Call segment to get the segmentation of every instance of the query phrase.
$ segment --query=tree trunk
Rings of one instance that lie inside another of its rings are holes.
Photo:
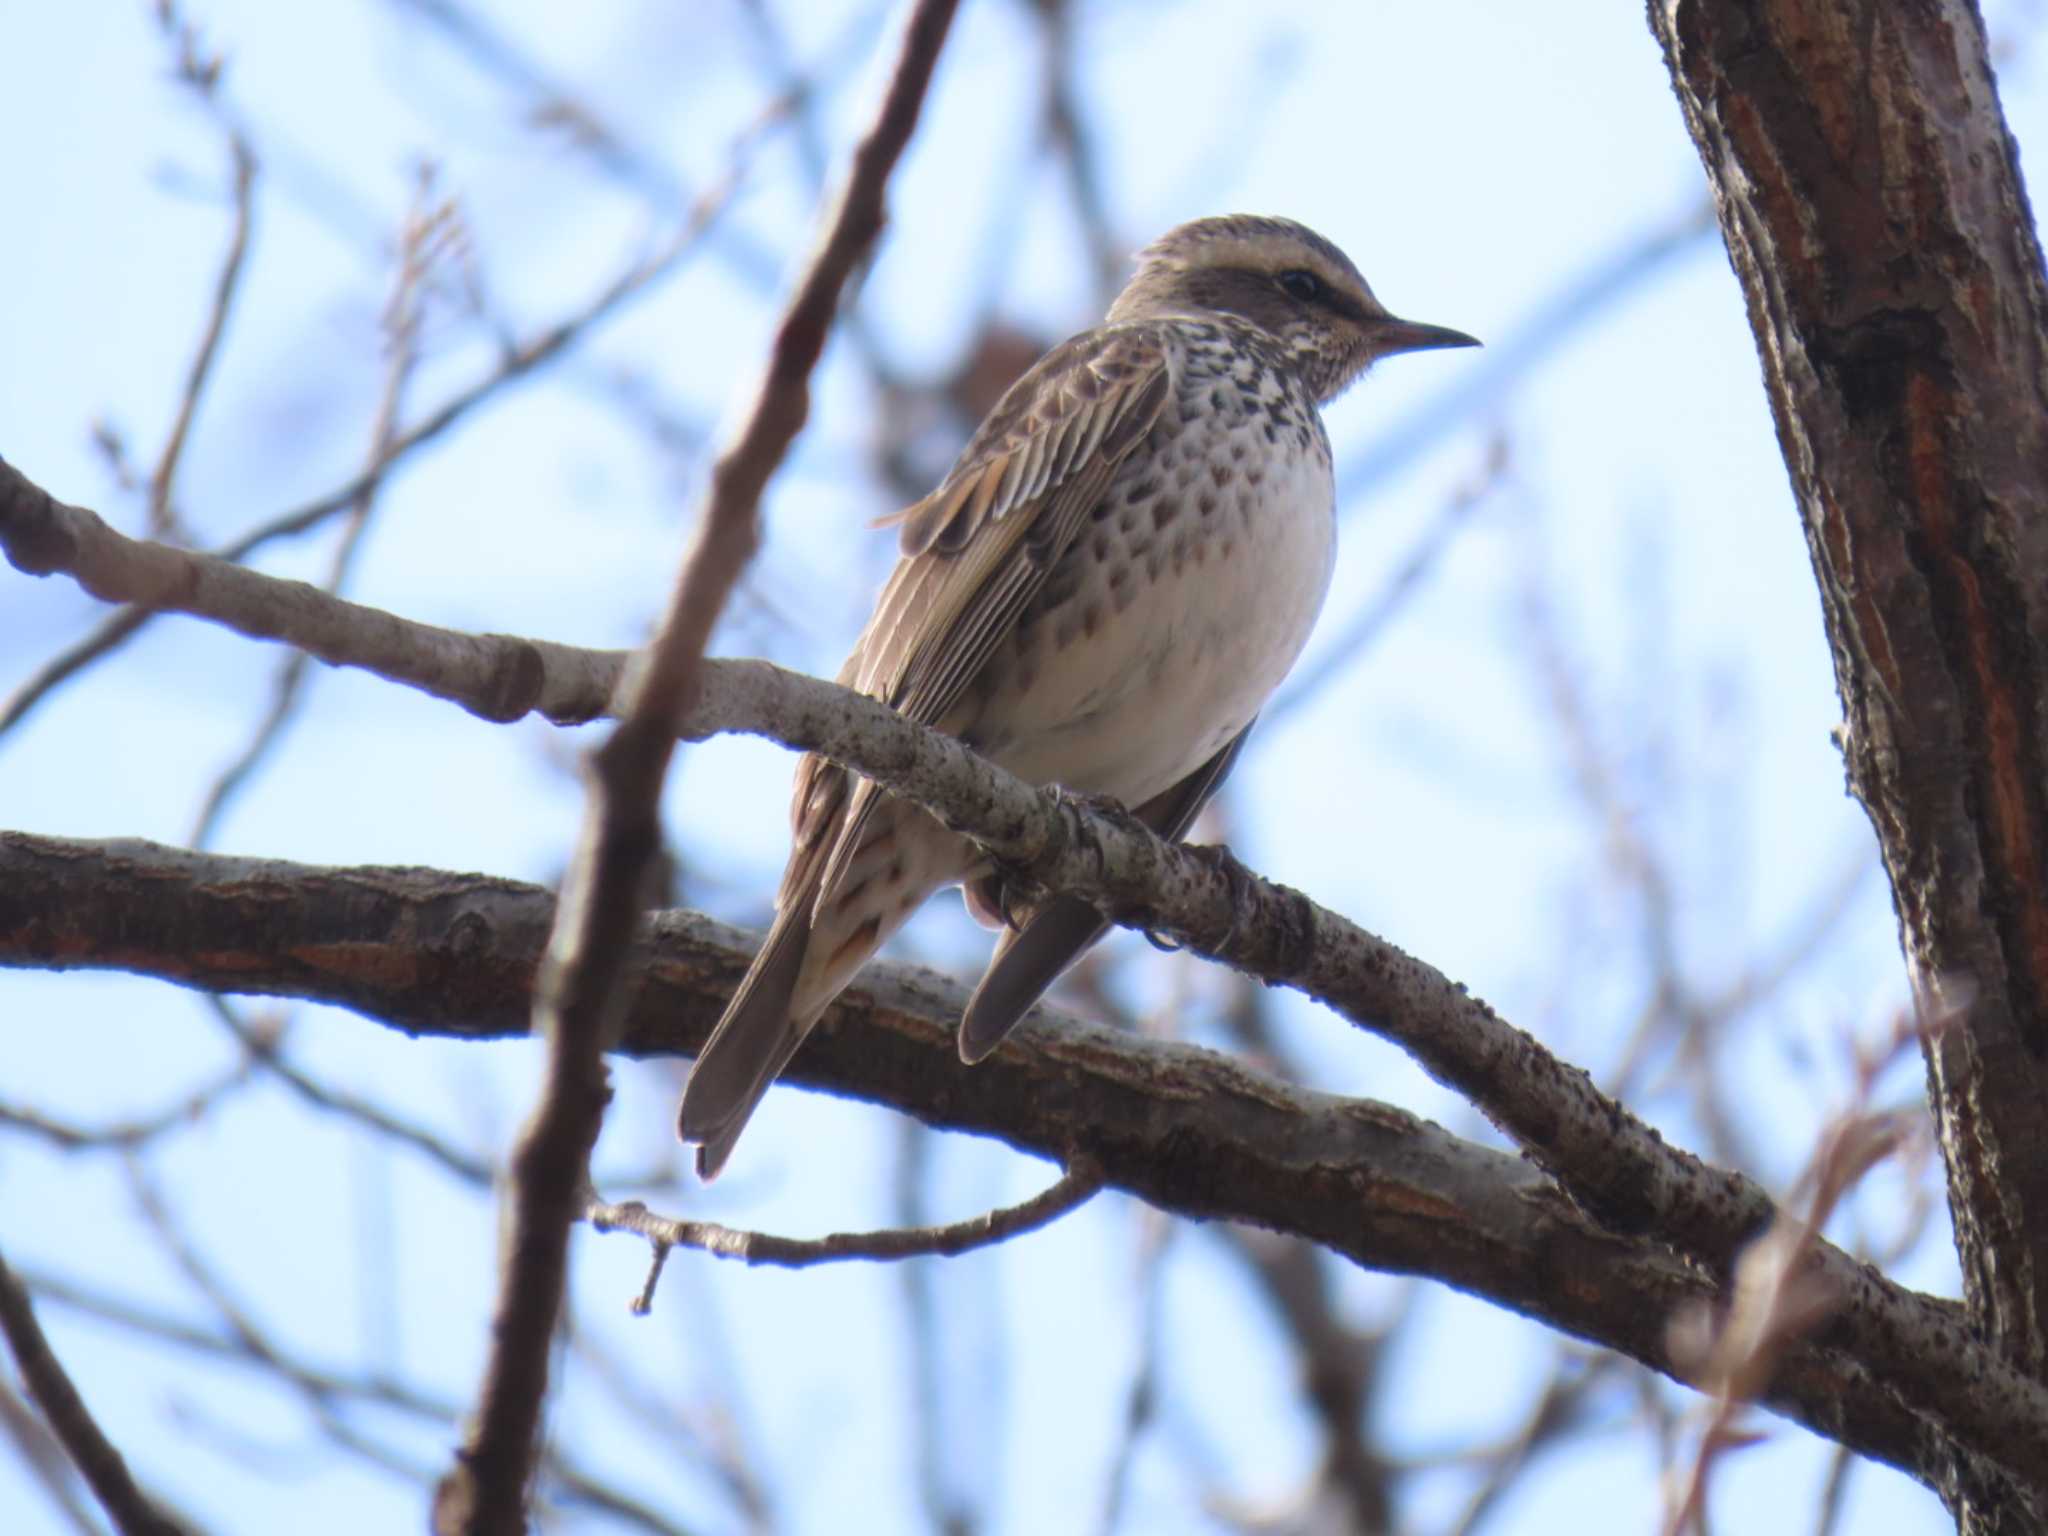
[[[2048,1376],[2048,700],[2048,515],[2048,382],[2043,342],[2048,300],[2031,212],[1996,95],[1980,16],[1965,0],[1652,0],[1649,16],[1716,197],[1723,235],[1745,294],[1777,429],[1803,519],[1836,666],[1849,785],[1870,814],[1888,871],[1913,987],[1932,1028],[1923,1043],[1970,1316],[1981,1333],[2025,1372]],[[2039,1531],[2044,1520],[1957,1465],[1945,1495],[1965,1532]]]

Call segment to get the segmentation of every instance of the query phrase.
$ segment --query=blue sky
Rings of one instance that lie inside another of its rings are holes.
[[[1253,745],[1228,808],[1239,854],[1435,963],[1595,1072],[1612,1067],[1641,998],[1640,913],[1606,884],[1530,635],[1537,610],[1642,807],[1639,827],[1675,868],[1683,966],[1706,990],[1767,948],[1872,850],[1828,735],[1837,710],[1818,606],[1734,280],[1715,238],[1695,238],[1392,471],[1349,486],[1327,641],[1504,443],[1507,467],[1377,644]],[[1116,229],[1129,249],[1181,219],[1231,209],[1293,215],[1342,244],[1393,310],[1483,336],[1490,351],[1394,359],[1328,413],[1341,461],[1361,465],[1431,403],[1515,363],[1534,315],[1592,264],[1687,216],[1705,187],[1637,7],[1333,4],[1287,10],[1137,1],[1082,6],[1079,86]],[[600,289],[689,190],[718,178],[765,98],[758,50],[733,3],[492,4],[492,25],[618,124],[660,177],[608,179],[523,118],[520,101],[395,2],[283,6],[224,0],[195,9],[264,162],[249,282],[187,457],[179,501],[209,543],[345,478],[367,442],[389,242],[423,157],[455,196],[494,311],[530,331]],[[702,472],[620,409],[621,378],[689,436],[713,430],[753,382],[781,273],[803,254],[814,206],[799,136],[782,130],[752,153],[717,246],[408,467],[379,504],[351,595],[422,621],[616,647],[640,639],[664,592]],[[227,232],[219,135],[172,82],[145,7],[40,6],[16,17],[0,67],[9,205],[38,211],[1,244],[0,451],[50,491],[137,526],[89,431],[106,422],[147,462],[167,427]],[[179,1215],[279,1335],[326,1359],[385,1360],[463,1400],[484,1350],[494,1218],[469,1192],[262,1089],[172,1143],[157,1168]],[[691,1403],[724,1402],[793,1532],[913,1525],[901,1281],[886,1269],[759,1275],[677,1258],[652,1321],[624,1317],[643,1270],[636,1244],[578,1235],[576,1288],[592,1337]],[[1034,1238],[942,1270],[947,1484],[987,1498],[1004,1533],[1092,1522],[1138,1347],[1142,1210],[1106,1199]],[[1090,322],[1098,299],[1060,184],[1036,150],[1037,35],[1023,6],[966,4],[861,301],[861,319],[901,375],[943,374],[986,307],[1050,340]],[[231,807],[216,847],[317,862],[404,862],[551,879],[564,863],[579,807],[570,761],[592,733],[488,725],[365,676],[317,669],[306,712],[261,783]],[[200,795],[259,719],[275,655],[197,623],[167,620],[0,738],[0,824],[43,833],[186,840]],[[293,1399],[51,1310],[54,1338],[117,1439],[151,1481],[233,1530],[415,1528],[410,1489],[317,1457]],[[1284,1341],[1213,1233],[1176,1234],[1160,1272],[1166,1419],[1137,1458],[1128,1531],[1200,1529],[1191,1458],[1238,1500],[1283,1501],[1313,1464]],[[889,555],[865,465],[884,403],[843,341],[827,357],[814,422],[769,498],[769,548],[720,645],[833,671]],[[232,1059],[199,1000],[143,980],[0,973],[8,1099],[91,1123],[159,1105]],[[1759,1174],[1783,1186],[1842,1093],[1840,1031],[1879,1029],[1903,992],[1889,898],[1870,871],[1817,959],[1724,1045]],[[887,1112],[782,1090],[770,1096],[728,1178],[691,1206],[733,1222],[796,1233],[885,1224],[903,1138]],[[13,1259],[206,1317],[146,1238],[113,1169],[0,1140],[0,1242]],[[1515,1417],[1558,1341],[1474,1301],[1426,1289],[1377,1427],[1411,1455]],[[501,1147],[532,1096],[532,1050],[412,1044],[349,1015],[295,1009],[297,1058],[484,1152]],[[787,756],[760,742],[715,741],[682,757],[666,805],[700,905],[758,922],[782,858]],[[1533,1476],[1495,1529],[1581,1529],[1590,1478],[1618,1531],[1654,1529],[1656,1467],[1640,1430],[1619,1429]],[[803,71],[824,73],[817,138],[835,166],[869,106],[891,12],[835,1],[776,7]],[[572,1373],[557,1434],[712,1532],[740,1528],[693,1458],[664,1456],[593,1383]],[[1288,997],[1281,1026],[1318,1088],[1390,1099],[1475,1135],[1474,1117],[1393,1050]],[[1728,1529],[1803,1529],[1826,1449],[1785,1428],[1716,1485]],[[0,573],[0,691],[93,622],[96,606],[70,585]],[[953,1138],[931,1149],[937,1215],[1022,1198],[1052,1175],[997,1147]],[[599,1169],[662,1163],[679,1069],[624,1066]],[[2048,140],[2048,108],[2025,8],[1994,6],[2005,108],[2024,155]],[[1948,1523],[1931,1496],[1871,1468],[1854,1479],[1844,1530],[1931,1533]],[[490,366],[485,339],[445,317],[410,395],[421,409]],[[1124,983],[1142,1008],[1187,988],[1196,1039],[1222,983],[1146,955]],[[980,941],[948,899],[910,934],[909,952],[971,970]],[[1704,1134],[1671,1067],[1638,1106],[1690,1146]],[[1386,1316],[1403,1288],[1353,1271],[1337,1280],[1349,1318]],[[329,557],[323,537],[267,549],[264,569],[314,578]],[[1434,1475],[1413,1490],[1415,1530],[1440,1529],[1461,1485]],[[1944,1232],[1901,1275],[1952,1292]],[[21,1468],[0,1458],[0,1508],[29,1497]],[[1884,1174],[1866,1204],[1880,1230],[1900,1191]],[[436,1439],[379,1426],[430,1465]]]

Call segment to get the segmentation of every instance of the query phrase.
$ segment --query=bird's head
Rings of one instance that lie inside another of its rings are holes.
[[[1335,398],[1376,359],[1400,351],[1479,345],[1474,338],[1447,328],[1402,320],[1388,313],[1342,250],[1307,227],[1286,219],[1244,215],[1203,218],[1174,228],[1139,253],[1137,270],[1108,313],[1112,323],[1176,316],[1203,319],[1229,315],[1266,333],[1290,353],[1320,402]]]

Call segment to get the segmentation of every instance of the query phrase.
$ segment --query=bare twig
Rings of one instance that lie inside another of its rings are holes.
[[[678,270],[720,220],[767,130],[782,118],[783,105],[777,101],[735,141],[726,177],[704,190],[666,244],[631,264],[579,309],[521,342],[506,346],[495,365],[478,380],[454,394],[392,439],[386,456],[335,488],[258,524],[213,552],[219,560],[238,564],[272,542],[302,534],[352,506],[422,448],[452,429],[509,387],[566,355],[609,319]],[[105,594],[129,604],[25,678],[0,704],[0,734],[4,734],[67,680],[120,647],[149,624],[162,605],[141,593]]]
[[[1163,1315],[1163,1282],[1166,1253],[1176,1234],[1176,1224],[1168,1214],[1141,1205],[1134,1211],[1139,1233],[1137,1260],[1137,1311],[1140,1335],[1117,1438],[1108,1469],[1099,1530],[1103,1536],[1114,1536],[1122,1529],[1136,1456],[1147,1432],[1152,1429],[1160,1414],[1161,1377],[1160,1360],[1167,1345]]]
[[[577,93],[488,19],[457,0],[389,0],[395,7],[413,14],[467,54],[478,67],[528,99],[527,117],[536,126],[561,130],[568,143],[613,180],[636,191],[660,208],[673,209],[685,200],[686,192],[672,168],[659,156],[633,143],[604,117],[585,94]]]
[[[621,723],[592,755],[585,822],[536,990],[533,1024],[549,1046],[542,1098],[512,1157],[510,1227],[491,1351],[473,1430],[435,1496],[434,1528],[478,1536],[519,1528],[547,1379],[549,1353],[566,1277],[568,1229],[608,1095],[603,1060],[630,991],[629,961],[646,874],[659,844],[659,790],[712,628],[759,541],[758,499],[809,411],[809,375],[821,354],[843,286],[882,228],[885,184],[913,130],[958,0],[921,0],[910,18],[896,67],[873,125],[854,152],[850,176],[808,270],[784,313],[752,411],[712,468],[709,494],[659,631],[630,679]]]
[[[620,1411],[666,1448],[685,1446],[732,1503],[743,1529],[767,1531],[775,1526],[769,1492],[747,1454],[735,1439],[729,1417],[716,1402],[688,1410],[667,1388],[673,1386],[635,1342],[622,1352],[608,1347],[588,1328],[577,1328],[569,1339],[569,1354],[586,1383],[609,1394]],[[639,1371],[652,1366],[653,1380],[645,1379]]]
[[[33,1407],[13,1390],[9,1382],[0,1381],[0,1434],[11,1443],[18,1457],[41,1487],[49,1503],[79,1536],[99,1536],[104,1528],[60,1441]]]
[[[1828,1472],[1817,1508],[1815,1536],[1833,1536],[1839,1525],[1848,1485],[1859,1459],[1843,1447],[1836,1446],[1830,1457]]]
[[[355,665],[458,703],[487,718],[509,722],[535,709],[560,724],[604,714],[622,670],[624,655],[469,635],[399,620],[302,583],[271,577],[221,556],[196,554],[167,544],[127,539],[89,511],[59,504],[0,460],[0,547],[16,567],[33,575],[65,570],[96,597],[131,604],[122,614],[176,611],[207,615],[252,638],[284,638],[324,662]]]
[[[688,1248],[751,1266],[798,1268],[852,1261],[890,1261],[922,1257],[956,1257],[1041,1228],[1090,1200],[1101,1187],[1100,1173],[1082,1160],[1060,1179],[1030,1200],[944,1225],[831,1234],[817,1239],[797,1239],[728,1227],[720,1223],[663,1217],[636,1200],[614,1204],[591,1198],[581,1214],[599,1232],[626,1231],[643,1237],[654,1247],[659,1262],[667,1249]],[[636,1313],[648,1308],[636,1302]]]
[[[67,1152],[113,1149],[133,1150],[179,1129],[195,1124],[227,1094],[247,1083],[251,1074],[251,1064],[246,1058],[214,1080],[180,1097],[177,1101],[156,1112],[97,1127],[80,1126],[56,1119],[30,1108],[0,1104],[0,1125],[32,1135]]]
[[[414,200],[399,240],[392,291],[385,313],[386,375],[373,421],[363,488],[350,505],[321,590],[337,594],[345,584],[382,483],[376,469],[390,460],[406,387],[420,355],[420,334],[433,267],[460,235],[453,203],[436,197],[431,168],[420,169]],[[189,840],[194,847],[206,847],[227,805],[284,735],[303,692],[309,657],[301,650],[284,660],[273,681],[271,705],[242,753],[222,771],[203,800]]]
[[[1725,1166],[1753,1170],[1758,1158],[1724,1087],[1722,1062],[1712,1046],[1736,1014],[1716,1011],[1689,975],[1681,905],[1670,859],[1644,808],[1661,797],[1626,778],[1623,765],[1635,756],[1649,757],[1663,725],[1660,706],[1626,713],[1627,740],[1619,746],[1608,741],[1585,682],[1586,667],[1576,664],[1545,578],[1540,546],[1518,564],[1523,574],[1519,619],[1527,643],[1519,649],[1538,687],[1577,801],[1612,879],[1628,898],[1626,910],[1638,915],[1645,998],[1619,1065],[1611,1075],[1613,1093],[1626,1097],[1653,1047],[1667,1039],[1675,1042],[1683,1086],[1703,1130],[1710,1157]],[[1741,990],[1728,989],[1719,1001],[1738,1005],[1751,1000]],[[1659,672],[1654,696],[1661,704],[1669,695],[1668,681]],[[1542,525],[1526,518],[1521,526],[1534,544]],[[1645,604],[1650,624],[1664,622],[1654,604]]]
[[[225,998],[215,993],[207,998],[213,1012],[244,1050],[242,1070],[259,1066],[310,1107],[354,1123],[384,1139],[417,1152],[460,1181],[480,1189],[491,1189],[495,1178],[489,1162],[361,1097],[321,1082],[286,1060],[278,1030],[246,1022]]]
[[[960,1356],[959,1340],[945,1333],[938,1300],[941,1266],[908,1262],[897,1266],[894,1276],[902,1293],[906,1323],[910,1411],[914,1419],[914,1481],[925,1518],[935,1536],[974,1536],[978,1512],[964,1495],[961,1483],[973,1484],[958,1465],[957,1416],[947,1406],[947,1365]],[[942,1137],[915,1118],[900,1120],[891,1204],[893,1225],[903,1228],[931,1226],[927,1184]],[[977,1369],[973,1387],[982,1402],[1001,1402],[996,1386]]]
[[[1895,1154],[1910,1134],[1903,1116],[1868,1111],[1869,1096],[1886,1067],[1914,1051],[1920,1029],[1911,1014],[1902,1014],[1881,1049],[1858,1053],[1854,1102],[1826,1126],[1796,1192],[1807,1196],[1803,1215],[1780,1214],[1736,1265],[1732,1300],[1720,1317],[1696,1308],[1682,1309],[1672,1322],[1672,1355],[1712,1400],[1712,1410],[1666,1525],[1666,1536],[1707,1531],[1706,1502],[1711,1471],[1724,1456],[1762,1438],[1742,1428],[1743,1409],[1763,1391],[1793,1341],[1811,1332],[1843,1302],[1836,1282],[1819,1262],[1819,1234],[1844,1198],[1876,1165]],[[1945,1028],[1951,1021],[1927,1020],[1928,1029]]]
[[[424,1484],[422,1469],[356,1429],[345,1410],[359,1405],[440,1427],[456,1424],[460,1405],[381,1371],[362,1373],[337,1371],[295,1356],[244,1318],[227,1334],[47,1272],[27,1272],[20,1279],[40,1303],[74,1311],[151,1341],[250,1372],[285,1386],[302,1401],[324,1435],[351,1455]],[[677,1528],[630,1495],[550,1446],[543,1473],[561,1501],[610,1512],[634,1527],[665,1536]]]
[[[57,1358],[36,1319],[27,1291],[0,1257],[0,1331],[4,1331],[24,1383],[65,1450],[123,1536],[183,1536],[183,1529],[155,1508],[134,1481],[121,1454],[105,1436]]]
[[[1474,1536],[1520,1477],[1526,1473],[1543,1451],[1557,1447],[1582,1421],[1591,1391],[1619,1363],[1616,1356],[1602,1354],[1588,1359],[1580,1349],[1561,1350],[1550,1377],[1517,1430],[1504,1443],[1488,1452],[1485,1458],[1490,1464],[1479,1486],[1471,1493],[1457,1521],[1449,1528],[1450,1536]]]
[[[176,474],[198,407],[211,375],[241,283],[253,220],[254,192],[257,166],[253,150],[243,133],[231,126],[226,128],[233,171],[234,216],[229,243],[213,292],[201,338],[182,389],[174,421],[149,482],[148,529],[152,537],[169,537],[177,526],[173,497]],[[214,75],[205,88],[210,97]]]

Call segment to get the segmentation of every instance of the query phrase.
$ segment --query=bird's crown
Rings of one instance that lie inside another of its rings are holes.
[[[1167,320],[1234,321],[1258,333],[1284,356],[1320,401],[1334,397],[1376,358],[1397,351],[1476,344],[1462,333],[1395,319],[1378,301],[1355,266],[1336,245],[1296,221],[1243,214],[1203,218],[1176,227],[1138,253],[1136,271],[1109,311],[1110,324]]]
[[[1363,277],[1339,247],[1303,224],[1284,218],[1238,214],[1198,219],[1175,227],[1137,253],[1138,268],[1127,290],[1217,270],[1261,273],[1275,278],[1295,270],[1310,274],[1332,292],[1340,293],[1375,311],[1379,307]]]

